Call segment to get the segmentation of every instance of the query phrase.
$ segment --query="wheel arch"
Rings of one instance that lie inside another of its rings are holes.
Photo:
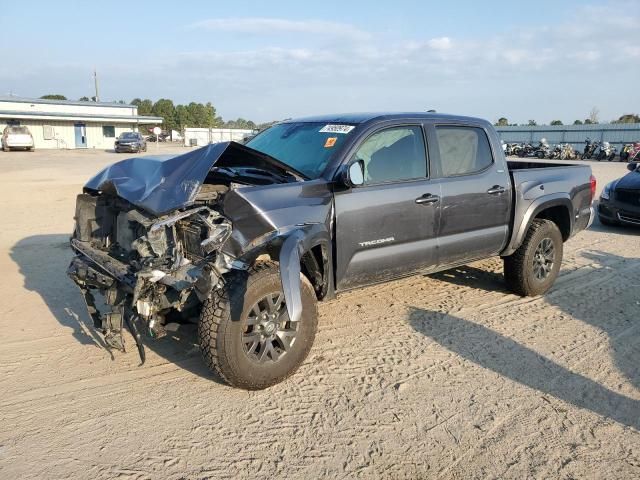
[[[515,252],[522,243],[534,219],[547,219],[554,222],[560,230],[564,242],[570,238],[573,230],[573,217],[571,213],[573,210],[573,205],[570,198],[567,194],[558,194],[554,195],[550,195],[539,198],[531,204],[524,214],[520,223],[514,225],[514,229],[511,240],[506,249],[502,252],[501,256],[508,256]]]
[[[322,224],[299,225],[279,235],[270,237],[269,240],[256,247],[245,257],[238,259],[250,265],[259,260],[262,255],[267,254],[270,258],[278,263],[283,290],[289,315],[292,320],[296,321],[301,317],[302,311],[300,274],[304,275],[312,285],[318,300],[332,298],[335,294],[332,265],[333,259],[331,237]]]

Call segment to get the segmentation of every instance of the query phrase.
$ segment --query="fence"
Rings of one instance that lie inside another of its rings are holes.
[[[184,136],[184,146],[203,146],[208,144],[226,141],[239,141],[254,133],[254,130],[246,129],[198,128],[186,128]]]
[[[640,142],[640,123],[630,124],[604,124],[545,126],[519,126],[495,127],[504,143],[529,143],[536,144],[545,137],[549,144],[569,143],[578,150],[582,150],[585,139],[589,138],[594,141],[607,141],[619,149],[626,143]]]

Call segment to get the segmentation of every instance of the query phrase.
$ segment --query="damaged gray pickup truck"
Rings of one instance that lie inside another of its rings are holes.
[[[133,158],[113,164],[92,178],[78,197],[71,246],[76,254],[67,272],[83,292],[92,319],[110,347],[124,350],[123,327],[130,329],[144,363],[143,337],[163,337],[168,320],[197,318],[200,347],[207,365],[231,385],[248,389],[266,388],[288,377],[305,360],[314,340],[317,323],[316,302],[333,298],[337,293],[418,273],[433,273],[492,256],[503,256],[506,284],[519,295],[538,295],[547,291],[556,279],[562,260],[563,242],[590,224],[595,183],[589,166],[506,161],[495,129],[485,120],[431,113],[327,116],[286,121],[269,128],[243,145],[234,142],[216,143],[179,156]]]

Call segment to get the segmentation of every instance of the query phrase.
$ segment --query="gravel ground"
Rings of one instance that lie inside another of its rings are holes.
[[[640,478],[640,230],[604,227],[597,223],[565,244],[564,266],[555,287],[544,297],[522,298],[509,294],[503,285],[501,262],[496,258],[432,276],[418,276],[349,293],[320,306],[320,327],[312,352],[297,374],[284,383],[262,392],[248,392],[221,385],[205,368],[200,359],[193,328],[183,328],[169,337],[149,344],[146,365],[139,367],[136,349],[111,355],[91,327],[78,291],[64,273],[71,255],[67,242],[72,226],[75,197],[85,180],[103,166],[121,157],[102,151],[0,153],[0,290],[0,478],[168,479],[261,477],[312,478]],[[590,162],[601,186],[626,172],[624,164]]]

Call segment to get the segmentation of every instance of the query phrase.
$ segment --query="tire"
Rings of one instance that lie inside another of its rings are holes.
[[[272,262],[260,262],[247,271],[233,271],[226,276],[223,288],[213,292],[210,298],[204,302],[200,317],[198,334],[201,351],[207,366],[232,386],[250,390],[263,389],[283,381],[295,372],[308,355],[314,340],[317,326],[317,299],[312,285],[305,276],[301,274],[301,289],[303,316],[297,326],[288,320],[284,303],[280,302],[280,324],[275,334],[265,340],[253,340],[251,347],[246,347],[253,335],[260,337],[259,332],[269,331],[261,325],[249,325],[248,322],[257,323],[261,317],[255,314],[255,308],[262,308],[265,296],[274,295],[276,305],[278,296],[283,295],[278,265]],[[295,329],[294,340],[287,351],[275,345],[283,345],[283,338],[290,338],[291,334],[284,336]],[[271,348],[266,347],[271,341]],[[263,360],[257,359],[262,354]]]
[[[542,151],[538,151],[536,154],[537,158],[540,159],[544,159],[545,157],[545,153]]]
[[[561,233],[558,227],[554,222],[544,219],[534,219],[520,247],[511,255],[504,258],[504,274],[507,287],[516,294],[523,296],[534,296],[543,294],[552,286],[558,275],[562,261],[563,247],[563,241]],[[553,247],[551,267],[547,263],[545,267],[549,270],[543,278],[538,277],[534,264],[539,248],[546,244],[548,239]]]

